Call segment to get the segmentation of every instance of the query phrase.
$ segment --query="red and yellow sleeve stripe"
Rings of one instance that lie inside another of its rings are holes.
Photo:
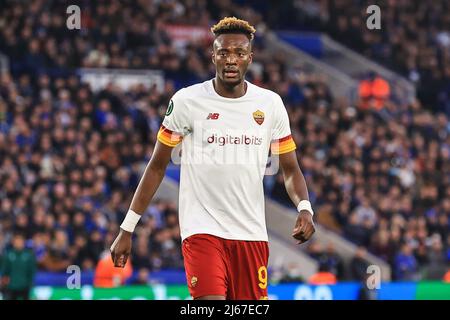
[[[183,137],[181,135],[174,132],[161,125],[161,126],[157,135],[157,139],[162,143],[170,147],[174,147],[181,142]]]
[[[283,154],[292,151],[296,149],[296,145],[291,135],[290,135],[283,138],[276,140],[272,141],[271,146],[271,152],[276,155]]]

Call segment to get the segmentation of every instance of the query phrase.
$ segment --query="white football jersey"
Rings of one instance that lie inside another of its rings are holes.
[[[247,87],[246,94],[238,98],[228,98],[221,96],[215,91],[212,79],[201,83],[182,89],[175,93],[170,102],[163,122],[158,134],[158,140],[162,143],[175,148],[181,141],[181,159],[179,213],[179,220],[182,240],[194,234],[206,233],[227,239],[257,241],[268,241],[265,217],[263,183],[270,147],[273,155],[294,151],[296,147],[291,135],[288,115],[280,96],[272,91],[261,88],[246,81]]]

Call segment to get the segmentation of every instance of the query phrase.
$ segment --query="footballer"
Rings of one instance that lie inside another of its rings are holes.
[[[174,94],[168,106],[165,117],[159,131],[155,149],[136,190],[127,214],[121,226],[119,234],[111,246],[111,255],[116,267],[124,267],[131,250],[132,234],[136,225],[152,199],[163,178],[174,147],[181,143],[182,153],[179,200],[179,220],[182,242],[182,251],[188,288],[193,299],[216,300],[233,299],[246,300],[267,299],[267,269],[269,253],[268,240],[265,218],[263,180],[269,153],[278,156],[287,192],[299,212],[291,235],[300,243],[309,240],[315,231],[312,208],[309,200],[306,182],[299,166],[295,151],[296,147],[291,134],[287,112],[280,96],[273,91],[258,87],[244,78],[253,58],[252,43],[256,29],[246,21],[227,16],[211,28],[214,38],[211,58],[217,72],[213,79],[181,89]]]

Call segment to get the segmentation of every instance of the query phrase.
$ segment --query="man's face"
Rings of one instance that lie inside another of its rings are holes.
[[[23,236],[17,235],[15,235],[12,242],[13,246],[16,250],[22,250],[25,246],[25,238],[24,240]]]
[[[219,79],[225,84],[232,86],[237,85],[243,81],[246,72],[249,65],[252,61],[252,56],[250,40],[243,34],[222,34],[215,39],[213,46],[212,60],[216,68],[216,73]]]

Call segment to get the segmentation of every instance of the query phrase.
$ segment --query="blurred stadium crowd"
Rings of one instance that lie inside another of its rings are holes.
[[[324,32],[345,45],[403,75],[416,85],[418,97],[424,103],[424,107],[450,115],[450,2],[446,0],[380,1],[363,0],[359,1],[347,0],[297,0],[293,1],[283,1],[278,4],[279,8],[264,16],[264,20],[269,22],[269,26],[283,29],[297,29]],[[366,27],[366,20],[369,15],[366,11],[368,7],[375,4],[379,6],[381,15],[381,30],[371,30]],[[253,0],[252,3],[261,10],[266,10],[270,2]],[[284,14],[275,14],[280,11]]]
[[[184,48],[176,47],[166,32],[166,25],[177,24],[209,26],[211,21],[223,16],[236,14],[254,24],[261,33],[265,30],[263,15],[252,9],[227,1],[81,1],[83,30],[70,32],[65,27],[65,7],[61,2],[37,1],[27,3],[20,1],[6,1],[0,12],[0,50],[10,58],[11,73],[2,73],[0,84],[0,253],[5,253],[14,232],[23,233],[36,256],[39,270],[64,271],[69,264],[79,264],[83,270],[94,270],[103,252],[108,249],[127,210],[143,169],[152,153],[156,135],[170,97],[178,88],[213,77],[214,69],[210,61],[210,41],[191,43]],[[311,242],[308,252],[339,279],[363,279],[359,272],[367,250],[390,262],[397,280],[427,278],[430,266],[446,267],[450,260],[450,138],[449,109],[435,107],[441,102],[425,99],[425,105],[418,99],[406,105],[387,100],[381,111],[360,108],[342,97],[332,97],[329,84],[323,75],[306,73],[301,67],[290,69],[282,57],[269,56],[258,36],[254,46],[254,62],[248,75],[249,81],[280,93],[287,107],[301,167],[306,178],[312,202],[324,224],[361,246],[351,271],[343,271],[338,252]],[[146,212],[138,229],[131,260],[135,269],[155,270],[182,267],[177,211],[174,202],[154,201]],[[427,32],[426,24],[405,24],[418,32],[417,38],[396,44],[394,40],[367,40],[363,34],[356,35],[369,43],[362,51],[373,50],[375,60],[380,55],[391,61],[391,53],[418,54],[418,58],[401,56],[399,66],[418,69],[421,83],[428,83],[427,76],[449,77],[448,46],[436,47],[433,52],[422,39]],[[165,82],[163,92],[138,86],[125,90],[111,84],[96,93],[75,74],[77,67],[96,67],[164,70]],[[292,207],[284,188],[282,176],[278,175],[265,180],[267,195]],[[428,61],[433,53],[435,65],[425,66],[420,57]],[[397,38],[410,31],[399,26]],[[420,46],[410,50],[410,41],[419,41]],[[345,24],[337,17],[337,26]],[[432,97],[443,96],[433,91]],[[351,2],[335,1],[343,5]]]

